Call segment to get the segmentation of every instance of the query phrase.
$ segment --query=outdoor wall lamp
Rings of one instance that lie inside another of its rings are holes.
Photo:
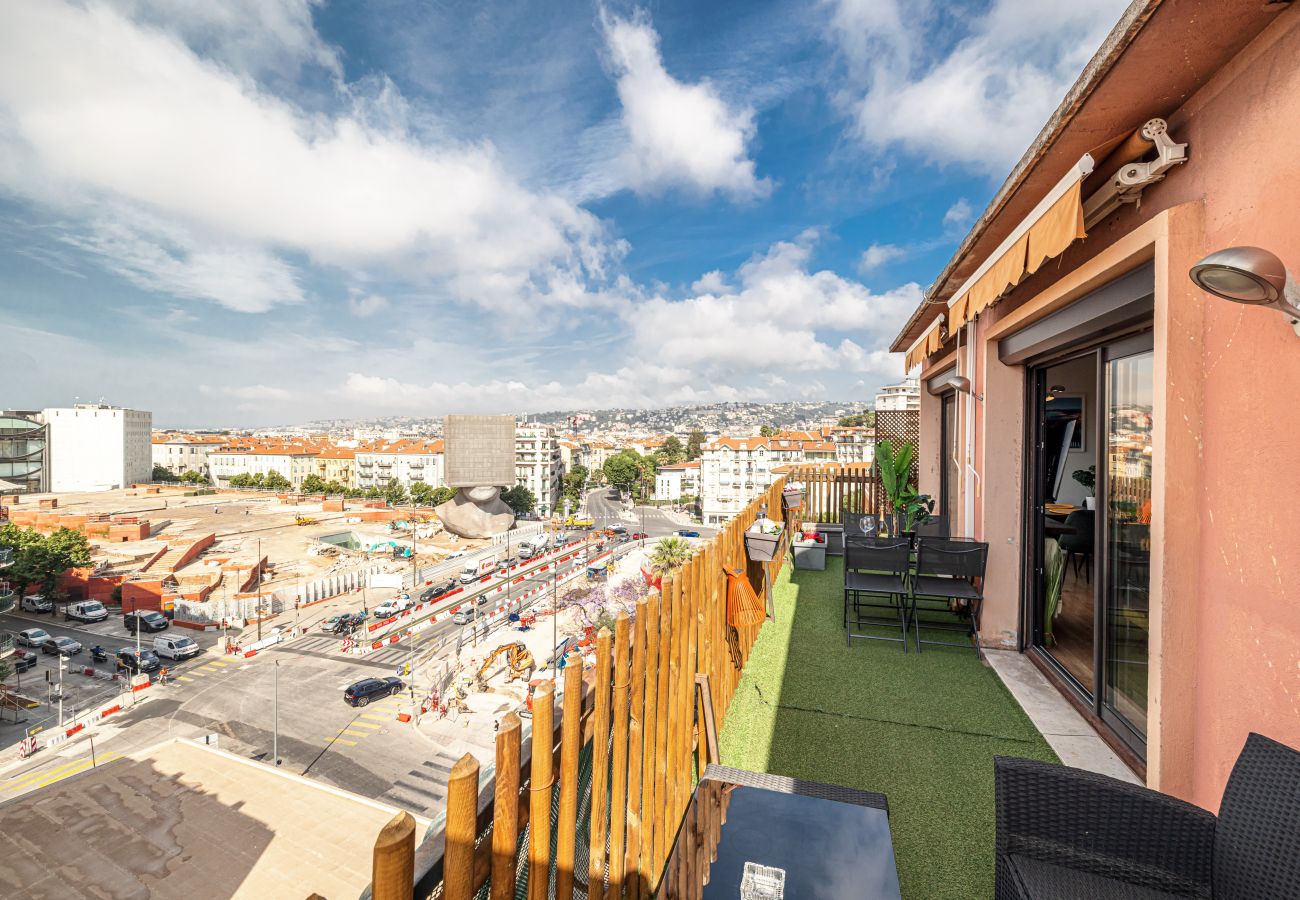
[[[1276,255],[1262,248],[1244,246],[1224,249],[1208,255],[1189,270],[1190,278],[1202,289],[1223,299],[1245,304],[1277,309],[1287,316],[1297,334],[1300,335],[1300,286]]]

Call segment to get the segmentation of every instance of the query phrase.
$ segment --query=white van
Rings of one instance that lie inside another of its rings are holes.
[[[109,613],[106,607],[99,601],[83,601],[69,605],[64,619],[90,623],[102,621],[108,618]]]
[[[153,650],[160,657],[176,660],[184,660],[197,655],[201,649],[193,639],[188,637],[175,635],[155,637],[153,644]]]
[[[494,571],[498,563],[498,557],[494,554],[490,554],[472,562],[466,564],[460,576],[461,584],[468,584]]]
[[[386,619],[406,610],[411,608],[414,605],[407,594],[402,596],[393,598],[387,601],[375,609],[374,614],[376,620]]]

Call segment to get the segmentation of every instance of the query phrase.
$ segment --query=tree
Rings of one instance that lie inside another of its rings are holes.
[[[841,427],[874,426],[875,414],[873,410],[867,409],[860,413],[853,415],[840,418],[838,424]]]
[[[262,479],[261,486],[272,490],[289,490],[292,486],[291,482],[277,471],[273,469],[268,471]]]
[[[685,455],[685,451],[681,442],[676,436],[669,436],[665,441],[661,449],[661,457],[664,464],[675,464],[681,462]]]
[[[173,482],[177,480],[175,475],[162,465],[154,464],[152,471],[151,480],[155,482]]]
[[[426,482],[421,481],[417,481],[412,483],[410,490],[410,498],[412,503],[418,505],[425,505],[431,502],[433,493],[435,488]]]
[[[378,486],[372,486],[364,490],[363,496],[367,499],[375,500],[376,499],[384,499],[384,489]]]
[[[314,473],[306,476],[303,480],[301,486],[302,493],[326,493],[328,486],[324,479]]]
[[[405,488],[397,478],[391,478],[388,484],[384,490],[384,497],[390,505],[395,506],[408,502],[408,496]]]
[[[188,470],[181,476],[180,481],[189,484],[199,485],[202,484],[208,484],[208,478],[198,471],[192,470]]]
[[[760,427],[759,432],[759,437],[772,437],[777,434],[777,430],[772,426],[766,424]]]
[[[20,595],[29,585],[40,584],[47,596],[54,596],[58,576],[70,568],[88,566],[91,562],[90,549],[85,535],[72,529],[60,528],[44,536],[32,529],[24,529],[10,524],[0,527],[0,546],[14,549],[14,561],[5,571],[5,578],[14,584]]]
[[[457,493],[456,489],[444,486],[435,488],[431,501],[434,506],[439,506],[453,499]]]
[[[354,490],[344,486],[336,480],[330,480],[324,485],[323,492],[330,495],[343,495],[352,496]]]
[[[686,450],[686,460],[691,461],[701,458],[703,451],[703,446],[706,436],[702,430],[696,429],[689,432]]]
[[[502,492],[501,499],[518,515],[534,511],[536,505],[536,495],[524,485],[517,485]]]
[[[651,571],[661,578],[681,568],[690,558],[694,552],[689,543],[681,537],[670,536],[664,538],[657,542],[649,558],[649,563]]]
[[[627,449],[608,458],[602,468],[606,478],[610,484],[630,489],[642,475],[642,457],[635,450]]]
[[[576,463],[564,477],[563,482],[563,490],[564,496],[572,501],[575,507],[581,503],[582,491],[586,484],[589,476],[588,468]]]

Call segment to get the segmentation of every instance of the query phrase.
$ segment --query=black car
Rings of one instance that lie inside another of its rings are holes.
[[[396,677],[387,677],[382,679],[376,678],[364,679],[353,684],[346,688],[344,694],[345,704],[356,707],[363,707],[373,700],[398,694],[405,688],[402,680]]]
[[[128,632],[135,633],[138,627],[144,631],[151,633],[166,630],[170,624],[169,620],[162,614],[156,611],[144,611],[124,614],[123,619],[124,626]]]
[[[364,622],[367,617],[367,613],[363,611],[358,611],[351,613],[346,613],[340,616],[332,629],[335,634],[347,634],[352,632]]]
[[[79,654],[83,649],[81,644],[72,638],[64,636],[53,637],[40,646],[43,654],[59,654],[65,657],[69,657]]]
[[[137,657],[137,651],[133,648],[121,648],[116,655],[118,667],[131,674],[146,673],[152,674],[161,670],[161,663],[159,658],[152,650],[142,649]]]

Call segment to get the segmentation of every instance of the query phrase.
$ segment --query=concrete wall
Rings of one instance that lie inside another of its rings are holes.
[[[983,482],[968,488],[977,511],[977,534],[991,543],[982,636],[987,643],[1005,644],[1018,629],[1024,407],[1023,368],[1003,366],[997,359],[996,341],[1150,258],[1156,262],[1154,448],[1147,783],[1213,810],[1247,733],[1254,729],[1300,749],[1300,587],[1300,544],[1294,538],[1300,487],[1288,471],[1300,452],[1300,340],[1280,313],[1220,301],[1199,291],[1186,276],[1191,265],[1211,251],[1244,243],[1266,247],[1300,271],[1300,232],[1295,205],[1300,194],[1300,157],[1290,123],[1300,120],[1300,7],[1286,8],[1241,54],[1167,117],[1176,140],[1189,142],[1190,162],[1144,193],[1141,208],[1124,207],[979,318],[979,355],[976,454]]]

